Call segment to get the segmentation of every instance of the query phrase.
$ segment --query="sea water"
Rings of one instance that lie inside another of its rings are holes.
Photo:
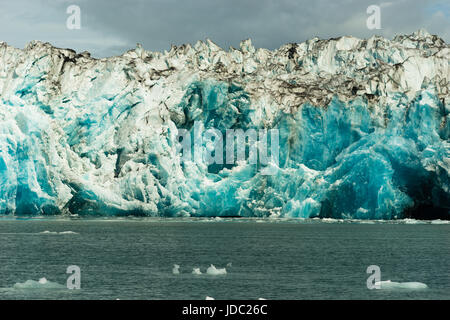
[[[445,221],[424,222],[413,220],[387,221],[371,221],[276,219],[146,219],[131,218],[99,219],[40,218],[24,219],[0,218],[0,299],[204,299],[208,297],[219,299],[450,299],[449,263],[450,259],[450,224]],[[371,264],[380,268],[380,280],[400,285],[385,285],[378,289],[368,289],[367,280],[371,275],[366,272]],[[66,284],[71,274],[66,273],[67,267],[74,265],[80,268],[80,289],[68,290]],[[178,273],[174,272],[174,265],[178,265]]]

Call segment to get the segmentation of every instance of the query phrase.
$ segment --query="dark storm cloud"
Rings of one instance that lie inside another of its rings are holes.
[[[47,41],[57,46],[70,47],[79,51],[86,50],[91,51],[94,56],[102,56],[120,54],[140,43],[148,50],[168,50],[172,44],[194,43],[198,40],[209,38],[224,48],[231,46],[237,47],[242,39],[251,38],[255,46],[274,49],[288,42],[301,42],[315,36],[327,38],[345,35],[351,35],[363,38],[376,34],[391,37],[398,33],[409,33],[424,28],[448,41],[450,37],[449,6],[446,1],[398,0],[376,2],[372,0],[313,1],[295,0],[144,0],[117,1],[111,0],[51,0],[17,0],[13,2],[8,0],[1,0],[0,23],[0,40],[21,47],[33,39]],[[66,25],[67,14],[65,9],[73,3],[81,7],[81,30],[67,30]],[[379,5],[381,9],[381,30],[368,30],[366,26],[367,8],[371,4]]]

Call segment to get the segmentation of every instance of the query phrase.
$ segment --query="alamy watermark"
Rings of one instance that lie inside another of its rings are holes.
[[[369,16],[366,21],[366,25],[369,30],[380,29],[381,29],[381,10],[380,6],[376,5],[371,5],[367,8],[366,12]]]
[[[66,21],[66,27],[70,30],[77,30],[81,29],[81,10],[79,6],[75,5],[71,5],[67,7],[66,12],[69,16]]]
[[[215,128],[211,128],[205,129],[201,122],[196,121],[192,131],[182,128],[178,129],[177,146],[177,154],[181,154],[181,160],[186,163],[192,161],[209,165],[215,164],[220,165],[233,165],[244,161],[251,164],[260,166],[262,175],[273,175],[274,173],[272,169],[279,166],[279,129],[248,129],[244,131],[243,129],[227,129],[225,133]]]
[[[371,265],[367,267],[366,272],[367,274],[371,274],[368,278],[366,283],[369,290],[376,289],[381,289],[381,270],[379,266],[375,265]]]
[[[72,265],[67,267],[66,273],[70,275],[67,280],[66,284],[68,289],[72,290],[76,289],[77,290],[81,288],[81,272],[80,267],[79,267],[75,265]]]

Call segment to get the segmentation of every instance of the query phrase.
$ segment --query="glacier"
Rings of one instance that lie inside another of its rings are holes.
[[[0,42],[0,215],[159,216],[181,217],[194,216],[270,217],[360,219],[450,219],[450,151],[449,46],[441,39],[422,30],[408,35],[399,35],[391,40],[376,36],[364,40],[348,36],[326,40],[315,38],[302,43],[289,43],[273,51],[254,47],[250,40],[242,41],[239,48],[222,49],[210,40],[179,46],[163,52],[146,51],[139,45],[120,56],[98,59],[92,58],[88,52],[77,53],[72,50],[56,48],[48,43],[33,41],[21,50]],[[280,142],[279,163],[271,168],[272,175],[262,174],[259,166],[243,161],[230,165],[207,166],[198,159],[183,162],[177,148],[179,129],[192,130],[195,123],[222,131],[229,129],[278,129]]]

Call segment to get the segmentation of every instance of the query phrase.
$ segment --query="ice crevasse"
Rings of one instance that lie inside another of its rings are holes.
[[[21,50],[0,42],[0,215],[56,215],[61,214],[94,215],[312,217],[368,219],[425,218],[450,219],[450,151],[449,46],[440,38],[420,30],[410,35],[400,35],[391,40],[376,36],[368,39],[349,37],[325,40],[315,38],[299,44],[287,44],[276,50],[255,49],[250,40],[242,41],[239,49],[224,50],[208,40],[172,48],[164,52],[147,52],[140,45],[120,56],[94,60],[87,52],[79,53],[34,41]],[[270,175],[262,174],[259,166],[245,161],[225,165],[206,165],[201,160],[182,161],[177,146],[179,129],[193,130],[195,123],[224,132],[228,129],[279,129],[279,162]]]

